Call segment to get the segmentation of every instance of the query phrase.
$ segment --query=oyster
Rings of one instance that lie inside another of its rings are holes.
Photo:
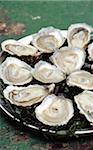
[[[73,105],[71,100],[66,98],[62,96],[59,97],[54,95],[55,94],[50,94],[52,95],[48,95],[38,107],[37,106],[35,110],[36,116],[36,118],[41,122],[44,124],[52,126],[61,125],[67,124],[70,119],[71,119],[74,114],[74,112]]]
[[[85,51],[78,48],[64,47],[63,46],[60,50],[55,52],[50,58],[50,59],[58,68],[59,69],[63,72],[67,74],[68,74],[76,70],[79,70],[83,65],[85,61],[85,57],[86,57]]]
[[[32,80],[31,67],[29,65],[22,61],[16,58],[12,57],[7,57],[5,61],[0,65],[0,77],[3,81],[5,83],[11,85],[22,85],[28,83]]]
[[[93,61],[93,43],[91,43],[88,47],[89,60],[92,61]]]
[[[33,84],[35,85],[30,85],[26,87],[22,87],[12,86],[12,85],[7,87],[3,92],[4,93],[4,97],[9,100],[11,104],[14,104],[18,106],[24,106],[22,107],[30,106],[43,100],[45,96],[46,97],[48,95],[50,90],[49,87],[45,88],[44,86],[39,86],[41,85]]]
[[[70,86],[76,86],[82,89],[91,90],[93,90],[93,74],[90,73],[86,71],[82,70],[78,71],[77,71],[70,74],[67,79],[67,84]]]
[[[54,51],[54,49],[61,47],[65,41],[65,39],[62,35],[61,30],[51,27],[49,27],[41,29],[38,33],[33,35],[32,40],[32,44],[38,49],[40,49],[38,50],[44,53],[50,53]]]
[[[74,98],[78,108],[79,109],[81,114],[85,115],[86,119],[93,125],[93,92],[91,91],[84,91],[78,95],[77,94]]]
[[[32,73],[34,78],[39,81],[45,83],[57,83],[65,79],[65,77],[64,73],[63,73],[57,68],[56,67],[56,66],[50,64],[50,63],[43,61],[39,61],[35,66],[34,70],[33,68],[33,73]]]
[[[69,46],[74,47],[84,48],[86,45],[86,43],[87,45],[90,40],[90,34],[93,30],[92,27],[91,27],[88,25],[84,23],[78,23],[76,24],[72,24],[68,29],[67,37],[68,43]]]
[[[1,43],[2,50],[7,52],[12,55],[23,56],[29,56],[29,55],[33,56],[37,55],[37,51],[39,51],[33,46],[29,45],[25,45],[25,44],[12,39],[8,39],[10,40],[7,40]]]

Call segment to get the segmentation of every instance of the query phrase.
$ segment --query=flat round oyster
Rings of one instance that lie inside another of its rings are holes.
[[[90,61],[93,61],[93,43],[91,43],[88,47],[88,51],[89,57],[88,57]]]
[[[45,87],[40,85],[34,84],[35,85],[30,85],[26,87],[9,86],[3,91],[4,95],[5,98],[11,102],[9,103],[19,106],[24,106],[22,107],[30,106],[43,100],[45,96],[46,97],[48,95],[50,90],[48,86],[47,88]]]
[[[30,82],[32,80],[32,76],[31,71],[32,70],[30,66],[24,62],[16,58],[12,57],[7,57],[5,61],[0,65],[0,77],[3,81],[5,83],[11,85],[23,85]]]
[[[29,45],[25,45],[24,43],[21,43],[15,40],[11,39],[7,40],[5,40],[5,41],[1,43],[2,50],[6,52],[7,52],[12,55],[23,56],[29,56],[29,55],[33,56],[37,55],[38,50],[33,46]]]
[[[44,53],[50,53],[54,51],[54,49],[61,47],[65,41],[65,39],[62,34],[61,31],[61,30],[51,27],[49,27],[41,29],[38,33],[33,35],[32,40],[32,44],[38,49],[40,49],[38,50]]]
[[[78,71],[77,71],[70,74],[67,79],[67,84],[70,86],[76,86],[82,88],[80,89],[93,90],[93,74],[90,73],[86,71],[82,70]]]
[[[50,58],[50,59],[58,68],[59,69],[63,72],[67,74],[71,73],[72,72],[80,69],[83,65],[85,61],[86,54],[85,51],[78,48],[64,47],[63,46],[60,50],[55,52]]]
[[[34,78],[39,81],[45,83],[57,83],[64,80],[66,77],[64,74],[65,73],[63,73],[55,66],[50,64],[50,63],[43,61],[39,61],[35,66],[34,70],[33,68],[33,73],[32,73]]]
[[[91,123],[92,126],[93,124],[93,92],[91,91],[84,91],[78,95],[77,94],[74,98],[78,108],[79,109],[81,114],[85,115],[86,119]]]
[[[66,98],[62,96],[59,97],[54,95],[54,94],[47,96],[39,106],[35,108],[37,109],[35,109],[36,117],[37,119],[44,124],[52,126],[61,125],[67,124],[70,119],[71,119],[74,114],[74,112],[73,105],[71,100]]]
[[[84,23],[78,23],[76,24],[72,24],[68,29],[67,38],[69,47],[70,46],[71,47],[75,47],[84,48],[86,45],[86,43],[87,45],[90,40],[90,34],[93,30],[92,27],[91,27],[88,25]]]

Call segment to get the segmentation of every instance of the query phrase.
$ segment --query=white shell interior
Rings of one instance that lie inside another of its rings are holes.
[[[32,79],[32,74],[31,72],[32,68],[27,64],[25,62],[18,59],[14,57],[7,57],[5,61],[0,65],[0,77],[3,81],[5,83],[11,85],[22,85],[27,83],[31,81]]]
[[[74,111],[72,101],[68,99],[63,97],[64,96],[60,97],[56,96],[53,94],[52,95],[48,95],[38,107],[36,107],[35,111],[37,119],[43,123],[47,125],[53,125],[51,126],[62,125],[67,124],[67,122],[71,119],[74,114]]]
[[[79,109],[81,114],[85,115],[85,116],[90,123],[92,123],[93,126],[93,92],[91,91],[84,91],[78,95],[77,94],[74,98],[78,108]]]
[[[39,82],[48,83],[57,83],[65,79],[65,77],[66,77],[64,73],[63,73],[55,66],[50,64],[50,63],[43,61],[39,61],[35,66],[33,70],[33,73],[32,73],[35,79],[41,81]]]

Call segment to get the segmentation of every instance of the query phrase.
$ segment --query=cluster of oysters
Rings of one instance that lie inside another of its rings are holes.
[[[74,96],[74,103],[76,103],[77,107],[90,123],[93,124],[93,42],[90,43],[91,39],[91,35],[93,28],[87,24],[81,23],[77,23],[79,24],[74,24],[69,27],[67,33],[67,38],[64,37],[61,30],[51,27],[43,28],[37,33],[32,35],[31,44],[27,44],[11,39],[5,41],[1,43],[2,50],[12,56],[5,59],[0,66],[0,77],[6,85],[10,85],[5,88],[3,92],[4,96],[10,103],[15,105],[24,107],[33,105],[37,103],[39,104],[35,109],[35,114],[37,119],[44,124],[52,126],[60,125],[64,125],[68,123],[70,119],[74,116],[74,111],[73,101],[69,98],[65,97],[63,91],[59,94],[56,95],[54,92],[56,85],[61,84],[65,81],[66,85],[70,88],[71,87],[75,87],[79,88],[84,91]],[[39,57],[44,54],[45,56],[49,55],[48,61],[42,59],[36,63],[33,67],[29,64],[19,59],[24,56],[25,57]],[[82,67],[86,64],[86,60],[88,60],[90,68],[88,72]],[[68,45],[64,46],[64,44],[66,41]],[[33,80],[36,82],[33,84]]]

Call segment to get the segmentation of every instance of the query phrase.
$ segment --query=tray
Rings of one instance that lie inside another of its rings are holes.
[[[22,120],[22,116],[21,118],[19,114],[20,109],[16,110],[18,111],[18,115],[17,112],[15,116],[15,110],[14,106],[11,105],[7,100],[3,101],[4,100],[0,99],[0,107],[5,114],[14,121],[15,121],[24,126],[28,128],[36,131],[37,132],[39,131],[43,136],[43,134],[46,135],[47,138],[48,135],[54,137],[58,138],[56,137],[65,138],[63,137],[67,138],[75,136],[73,137],[87,136],[85,135],[90,136],[92,133],[93,135],[93,127],[85,128],[77,129],[73,130],[73,134],[72,132],[68,132],[68,130],[66,129],[60,128],[59,130],[52,128],[46,128],[46,126],[44,126],[44,125],[40,127],[40,124],[38,127],[38,123],[36,126],[33,122],[32,124],[33,120],[32,118],[32,122],[28,123],[27,121]],[[30,35],[25,37],[24,37],[18,40],[19,41],[26,44],[30,44],[30,43],[32,39],[32,35]],[[63,33],[64,37],[67,37],[67,32],[66,30],[62,30],[62,35]],[[0,56],[1,58],[0,60],[4,59],[2,57],[2,53],[3,53],[2,51]],[[7,104],[8,102],[8,106],[7,108]],[[72,127],[73,129],[75,128],[73,127]]]

